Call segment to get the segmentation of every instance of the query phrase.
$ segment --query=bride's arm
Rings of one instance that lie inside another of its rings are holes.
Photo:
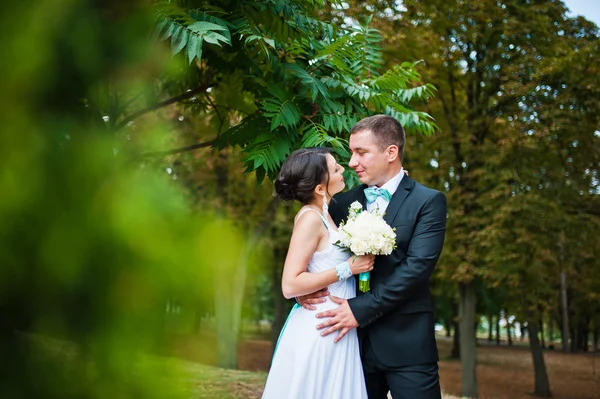
[[[327,286],[339,280],[335,269],[331,269],[318,273],[309,273],[305,270],[312,256],[317,250],[320,240],[325,237],[326,238],[328,233],[321,219],[317,213],[310,211],[301,216],[295,224],[284,266],[282,277],[282,291],[285,298],[291,298],[311,293]]]
[[[315,252],[321,239],[328,237],[328,233],[319,215],[314,212],[306,212],[302,218],[298,219],[294,227],[288,252],[286,258],[282,278],[282,290],[284,297],[289,299],[317,291],[339,280],[338,273],[338,267],[342,278],[349,271],[345,278],[364,272],[372,270],[374,261],[374,255],[354,257],[347,262],[343,262],[335,267],[319,273],[310,273],[305,270],[312,256]]]

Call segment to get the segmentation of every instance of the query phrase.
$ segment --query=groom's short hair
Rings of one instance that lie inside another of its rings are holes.
[[[354,125],[350,131],[351,134],[361,131],[367,130],[371,131],[379,148],[383,150],[389,146],[394,145],[398,147],[400,161],[404,160],[403,159],[405,142],[406,140],[404,129],[396,119],[387,115],[379,114],[362,119]]]

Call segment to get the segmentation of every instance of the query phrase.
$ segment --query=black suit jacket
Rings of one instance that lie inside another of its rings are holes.
[[[440,192],[426,187],[416,182],[408,176],[404,176],[388,205],[384,218],[390,226],[395,227],[397,248],[388,256],[377,256],[371,276],[371,290],[366,293],[357,292],[357,297],[349,300],[349,305],[359,325],[359,340],[369,339],[376,356],[383,365],[392,367],[432,363],[438,360],[434,331],[433,308],[429,285],[429,280],[442,250],[446,228],[446,197]],[[349,204],[358,200],[366,210],[365,184],[344,193],[337,195],[330,206],[330,213],[337,225],[347,218]]]

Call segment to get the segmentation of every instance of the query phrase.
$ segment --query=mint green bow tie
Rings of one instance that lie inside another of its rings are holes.
[[[387,189],[383,189],[376,187],[372,187],[370,188],[366,188],[364,191],[365,196],[368,202],[368,203],[372,203],[376,201],[377,197],[381,197],[387,202],[391,201],[392,195]]]

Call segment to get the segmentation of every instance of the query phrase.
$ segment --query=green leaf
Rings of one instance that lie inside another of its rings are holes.
[[[171,36],[179,25],[174,22],[170,20],[169,20],[167,24],[168,27],[167,28],[162,35],[160,41],[165,40]]]
[[[170,22],[170,20],[166,18],[161,18],[157,23],[153,32],[151,41],[158,41],[160,37],[161,33],[168,25]]]
[[[275,41],[272,39],[268,38],[264,38],[265,43],[266,43],[273,48],[276,48]]]
[[[188,29],[196,33],[204,33],[210,31],[228,31],[228,28],[226,26],[222,26],[211,22],[203,21],[198,21],[187,26]]]
[[[188,30],[181,28],[172,38],[171,44],[171,48],[172,54],[173,56],[179,53],[185,46],[187,44],[189,32]]]
[[[281,101],[275,98],[267,99],[260,106],[266,111],[265,116],[272,119],[271,124],[271,131],[275,130],[281,125],[287,130],[289,130],[296,126],[300,118],[300,112],[297,106],[292,102],[287,100]]]
[[[222,45],[218,42],[221,41],[225,43],[230,44],[231,44],[229,40],[227,38],[220,34],[215,32],[209,31],[211,32],[208,32],[203,35],[203,39],[207,42],[212,44],[216,44],[216,45],[220,46]]]
[[[202,42],[202,40],[198,35],[191,33],[188,40],[187,45],[187,54],[188,62],[191,64],[197,54],[198,45],[198,41]]]
[[[259,169],[255,169],[257,185],[260,185],[264,180],[266,174],[265,169],[261,168],[257,168]]]

